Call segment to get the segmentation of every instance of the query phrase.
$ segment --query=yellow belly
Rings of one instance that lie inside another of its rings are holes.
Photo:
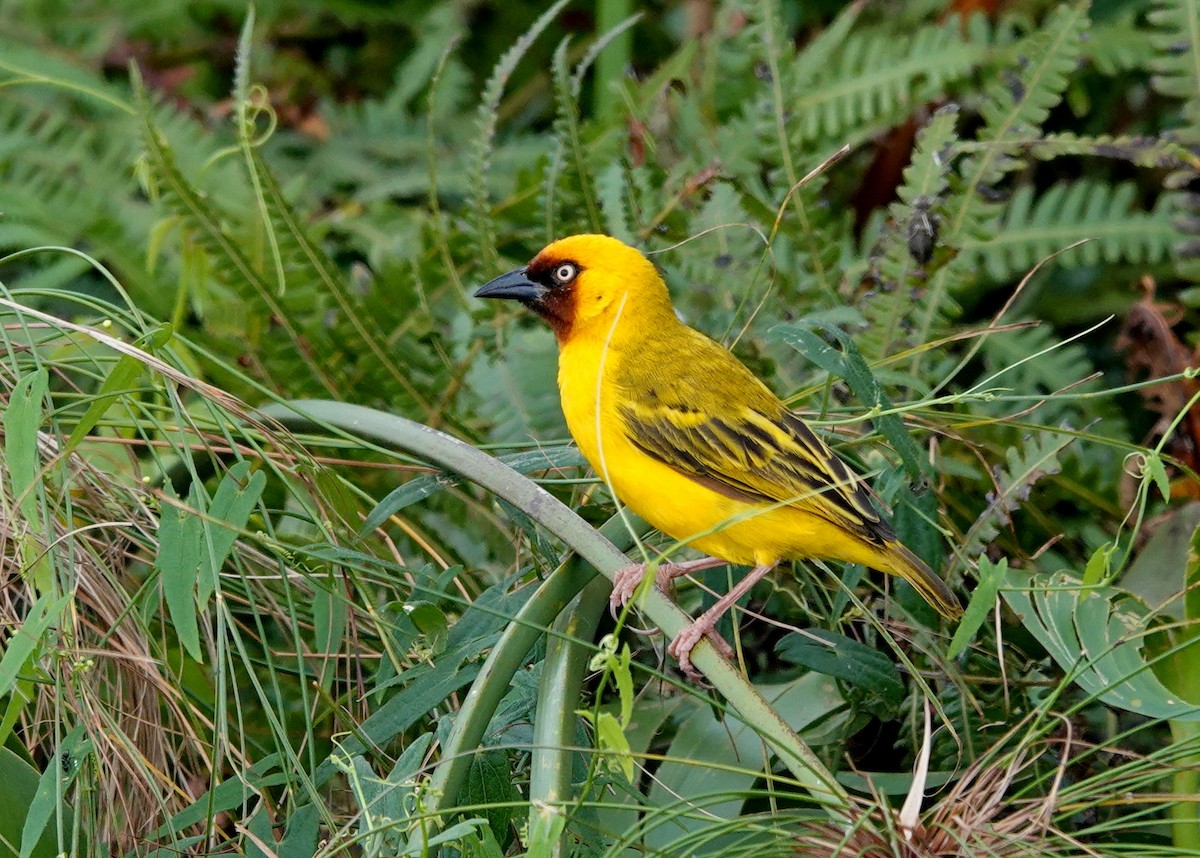
[[[564,345],[560,353],[559,386],[566,422],[583,455],[620,500],[657,529],[703,553],[743,565],[771,565],[785,559],[820,557],[872,565],[879,559],[876,551],[826,520],[792,506],[781,507],[734,500],[705,487],[637,448],[624,434],[617,411],[615,386],[599,381],[603,371],[613,372],[613,365],[601,366],[601,362],[620,359],[613,353],[572,343]]]

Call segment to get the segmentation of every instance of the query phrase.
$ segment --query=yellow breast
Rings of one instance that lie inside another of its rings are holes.
[[[563,411],[569,429],[585,458],[621,502],[662,532],[704,553],[744,565],[773,564],[784,558],[842,555],[845,539],[841,533],[824,520],[792,508],[740,502],[705,487],[642,451],[625,436],[617,409],[622,391],[614,380],[620,376],[620,352],[578,338],[561,345],[558,378]]]

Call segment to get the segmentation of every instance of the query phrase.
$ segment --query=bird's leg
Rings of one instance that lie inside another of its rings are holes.
[[[628,602],[644,578],[648,564],[634,564],[622,568],[615,573],[612,594],[610,598],[610,611],[615,613]],[[696,560],[674,563],[663,562],[658,565],[656,579],[657,586],[665,591],[675,578],[697,571],[721,565],[728,562],[717,558],[709,557]]]
[[[690,679],[697,680],[701,677],[691,663],[690,653],[695,645],[702,637],[715,635],[715,626],[724,613],[732,607],[740,598],[773,569],[775,564],[756,566],[743,578],[739,581],[709,609],[679,633],[668,647],[668,653],[678,659],[681,671]]]

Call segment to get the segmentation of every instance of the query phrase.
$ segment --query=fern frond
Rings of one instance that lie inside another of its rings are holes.
[[[1001,205],[987,198],[997,182],[1022,164],[1012,153],[1011,140],[1032,137],[1061,98],[1080,57],[1083,35],[1088,25],[1087,1],[1057,7],[1041,28],[1022,41],[1015,48],[1017,68],[1004,74],[989,89],[979,111],[985,122],[978,135],[978,140],[1000,144],[960,160],[960,176],[951,183],[952,191],[944,209],[943,239],[952,246],[961,246],[969,240],[986,241],[994,234]],[[968,261],[963,257],[951,261],[933,277],[917,325],[917,340],[927,342],[941,318],[953,311],[951,294],[974,276]],[[922,357],[915,356],[911,371],[918,372]]]
[[[899,200],[889,207],[890,226],[871,255],[878,259],[878,268],[868,275],[877,289],[864,301],[863,314],[868,324],[860,339],[860,347],[870,359],[879,359],[889,354],[912,326],[912,317],[919,302],[914,300],[914,290],[923,289],[928,275],[927,267],[913,257],[909,244],[912,230],[929,229],[931,244],[939,241],[940,201],[947,188],[958,113],[956,108],[944,106],[918,133],[911,162],[903,174],[903,183],[898,190]]]
[[[566,157],[563,161],[574,165],[576,183],[579,188],[585,210],[590,231],[597,232],[603,228],[592,190],[592,181],[586,160],[581,137],[575,85],[567,65],[567,49],[570,38],[564,38],[554,53],[552,61],[553,83],[557,112],[555,127],[560,145]]]
[[[213,263],[213,273],[223,282],[246,294],[263,308],[270,323],[282,328],[290,341],[290,346],[303,361],[311,376],[325,393],[335,396],[339,387],[313,355],[291,315],[280,303],[273,289],[243,249],[242,242],[226,231],[226,224],[236,222],[226,211],[220,210],[191,184],[178,168],[170,145],[153,121],[147,95],[139,77],[135,71],[133,81],[147,163],[151,175],[156,183],[162,200],[178,217],[181,223]]]
[[[996,539],[1002,527],[1010,523],[1012,515],[1029,497],[1034,485],[1044,477],[1059,473],[1062,467],[1059,457],[1075,438],[1071,435],[1046,432],[1023,437],[1019,444],[1008,447],[1005,454],[1005,464],[993,470],[994,489],[987,495],[987,506],[969,529],[962,542],[962,551],[967,558],[975,557]]]
[[[597,195],[604,218],[604,229],[611,235],[627,243],[636,243],[626,204],[625,181],[625,171],[619,162],[614,162],[598,174],[595,181]]]
[[[1186,124],[1183,134],[1190,142],[1200,138],[1200,0],[1159,0],[1147,18],[1154,27],[1152,42],[1157,52],[1149,65],[1154,73],[1151,82],[1153,87],[1164,95],[1183,100],[1181,112]]]
[[[989,88],[979,111],[985,123],[978,136],[981,141],[1007,141],[1014,137],[1028,136],[1029,129],[1040,128],[1052,108],[1059,103],[1081,55],[1083,35],[1088,26],[1087,1],[1056,8],[1042,28],[1021,43],[1016,52],[1017,68],[1004,73]],[[993,184],[1015,166],[1003,154],[1003,149],[989,149],[981,153],[963,172],[971,175],[971,191],[983,184]],[[958,218],[950,227],[957,228]]]
[[[1101,75],[1110,76],[1143,69],[1149,66],[1155,54],[1152,35],[1149,31],[1135,27],[1136,12],[1131,10],[1114,19],[1093,25],[1083,46],[1083,55]]]
[[[958,147],[962,153],[977,153],[992,149],[1000,149],[1016,153],[1024,157],[1046,160],[1064,156],[1095,157],[1125,161],[1144,168],[1200,172],[1200,157],[1175,141],[1143,135],[1097,135],[1093,137],[1081,137],[1070,132],[1059,132],[1042,136],[1035,133],[1027,137],[1011,137],[1003,141],[965,141]]]
[[[527,29],[498,61],[483,89],[477,113],[476,139],[469,172],[472,207],[472,222],[475,240],[483,267],[493,271],[499,267],[494,227],[492,223],[486,179],[489,169],[498,121],[499,106],[506,83],[522,57],[536,39],[567,4],[568,0],[558,0]]]
[[[1172,224],[1172,214],[1165,195],[1151,212],[1141,211],[1137,205],[1137,188],[1129,182],[1112,185],[1097,179],[1058,183],[1036,198],[1034,187],[1027,185],[1019,188],[1008,203],[996,234],[985,240],[967,237],[960,244],[963,255],[981,264],[993,279],[1004,280],[1031,268],[1040,261],[1077,242],[1088,239],[1086,243],[1055,256],[1055,261],[1062,266],[1091,265],[1102,261],[1110,263],[1156,264],[1166,260],[1178,236]]]
[[[853,143],[882,128],[890,127],[910,114],[915,106],[942,95],[953,81],[961,80],[987,57],[987,45],[964,39],[960,22],[954,18],[941,25],[923,27],[910,37],[880,31],[851,35],[835,58],[823,67],[815,79],[790,92],[789,109],[792,113],[792,142],[797,146],[824,138]]]

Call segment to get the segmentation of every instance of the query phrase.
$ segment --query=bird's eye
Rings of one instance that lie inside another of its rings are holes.
[[[575,265],[571,263],[562,263],[554,270],[553,275],[554,279],[560,284],[566,284],[573,280],[577,274],[577,269]]]

